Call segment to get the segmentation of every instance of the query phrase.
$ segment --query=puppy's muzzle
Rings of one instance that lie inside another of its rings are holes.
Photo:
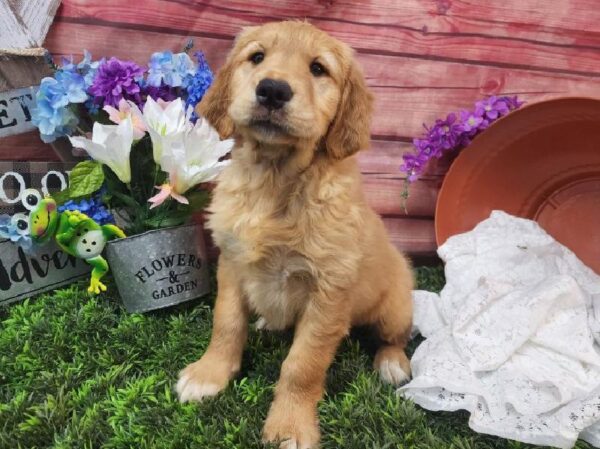
[[[281,109],[286,103],[290,101],[293,96],[293,92],[288,82],[266,78],[259,82],[256,88],[256,97],[259,104],[270,110],[274,110]]]

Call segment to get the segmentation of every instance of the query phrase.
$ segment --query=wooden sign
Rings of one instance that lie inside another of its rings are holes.
[[[41,46],[52,22],[57,9],[60,4],[60,0],[28,0],[24,1],[0,1],[0,39],[2,47],[7,48],[21,48],[21,49]]]
[[[75,164],[73,163],[49,162],[22,162],[0,161],[0,214],[5,214],[12,215],[19,212],[27,213],[27,209],[22,205],[22,197],[25,190],[29,188],[37,190],[42,197],[54,193],[64,190],[68,187],[68,178],[70,171]]]
[[[0,305],[28,297],[57,287],[89,274],[91,267],[81,260],[68,255],[57,246],[54,242],[39,246],[33,245],[29,250],[5,238],[0,238]],[[0,162],[0,218],[13,217],[17,214],[19,218],[26,222],[29,214],[26,198],[34,190],[42,197],[65,189],[68,185],[68,173],[74,164],[35,162]]]
[[[4,92],[0,92],[0,138],[11,135],[24,133],[36,129],[31,120],[31,110],[34,105],[35,94],[37,90],[38,86],[33,86]]]
[[[90,266],[81,260],[67,254],[59,248],[57,244],[53,242],[35,249],[30,253],[9,240],[0,240],[0,305],[27,298],[39,293],[67,284],[84,276],[89,276]]]

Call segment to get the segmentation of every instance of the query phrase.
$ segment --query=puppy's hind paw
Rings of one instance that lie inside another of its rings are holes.
[[[256,321],[254,325],[255,329],[261,331],[265,331],[270,330],[266,319],[263,317],[259,317],[257,321]]]
[[[389,345],[383,346],[377,352],[374,363],[375,368],[379,373],[382,380],[387,383],[397,386],[404,384],[410,380],[411,376],[411,371],[410,362],[402,348],[394,345]]]
[[[382,380],[387,383],[397,386],[403,385],[409,381],[411,376],[405,372],[400,364],[397,360],[383,360],[379,367],[379,373]]]

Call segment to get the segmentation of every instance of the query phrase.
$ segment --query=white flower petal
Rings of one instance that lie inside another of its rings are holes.
[[[228,162],[218,162],[221,158],[231,151],[234,144],[233,140],[221,141],[218,133],[205,119],[201,118],[193,125],[188,121],[181,98],[169,103],[163,108],[153,100],[149,98],[144,108],[144,119],[152,141],[155,160],[159,161],[163,170],[169,174],[169,180],[176,194],[183,194],[195,185],[213,180]]]
[[[70,137],[70,141],[74,147],[83,148],[95,160],[108,166],[118,177],[123,183],[129,183],[131,179],[130,156],[131,148],[133,141],[133,127],[130,117],[124,120],[118,125],[103,125],[97,122],[94,122],[92,140],[81,137]]]
[[[160,163],[163,151],[168,150],[171,140],[181,140],[186,129],[187,123],[183,106],[183,101],[179,98],[174,101],[168,103],[164,110],[156,101],[149,97],[144,107],[143,116],[144,121],[151,138],[153,146],[153,157],[156,162]]]

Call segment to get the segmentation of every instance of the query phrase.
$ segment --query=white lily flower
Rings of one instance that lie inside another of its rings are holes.
[[[153,157],[156,163],[160,165],[162,154],[165,148],[169,148],[172,142],[182,139],[181,135],[185,132],[188,125],[183,102],[180,97],[171,102],[160,104],[150,97],[148,97],[143,109],[143,117],[152,142],[153,150]]]
[[[169,182],[159,187],[161,191],[149,200],[155,208],[170,196],[182,203],[187,203],[187,199],[181,196],[191,188],[201,183],[212,181],[229,162],[218,160],[230,152],[234,144],[234,139],[221,141],[217,132],[207,121],[200,118],[193,127],[189,127],[179,140],[172,141],[169,147],[165,148],[161,160],[161,167],[169,176]]]
[[[130,154],[133,142],[133,126],[131,118],[129,117],[121,121],[118,125],[105,125],[95,122],[93,126],[92,140],[82,137],[69,137],[72,144],[75,147],[84,149],[95,160],[108,166],[117,176],[123,182],[128,184],[131,180]]]

